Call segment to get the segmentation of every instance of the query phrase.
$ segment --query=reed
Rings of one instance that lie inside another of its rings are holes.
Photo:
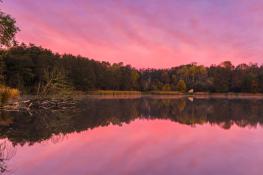
[[[1,105],[3,105],[7,103],[11,100],[13,100],[17,99],[20,95],[20,94],[19,90],[16,89],[3,86],[1,86],[0,89],[0,97]]]

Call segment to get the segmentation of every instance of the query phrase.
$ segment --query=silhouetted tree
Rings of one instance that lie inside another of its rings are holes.
[[[259,92],[263,92],[263,67],[256,64],[241,64],[236,67],[229,62],[224,62],[219,65],[214,65],[207,67],[201,65],[193,64],[184,65],[167,69],[144,69],[138,70],[130,66],[122,63],[117,63],[111,64],[107,62],[101,62],[79,56],[67,55],[60,55],[46,49],[32,45],[26,45],[22,44],[6,49],[0,51],[0,75],[2,71],[0,78],[2,83],[14,88],[18,88],[25,93],[36,93],[45,86],[44,84],[48,85],[49,78],[54,79],[54,74],[59,75],[60,83],[54,83],[61,86],[71,86],[70,89],[85,91],[96,90],[129,90],[150,91],[154,90],[167,91],[174,90],[185,91],[188,89],[192,89],[196,92],[249,92],[254,93]]]
[[[0,10],[0,48],[4,46],[8,46],[6,47],[13,45],[15,42],[15,36],[19,29],[16,25],[15,23],[16,23],[15,19],[10,16],[11,15],[6,14]],[[0,2],[1,4],[1,0]]]

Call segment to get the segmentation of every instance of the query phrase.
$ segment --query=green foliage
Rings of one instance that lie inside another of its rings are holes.
[[[15,23],[16,23],[15,19],[11,17],[12,16],[6,14],[0,10],[0,47],[6,46],[8,47],[15,43],[15,39],[14,39],[16,34],[19,30]]]
[[[0,75],[1,83],[11,87],[20,89],[22,93],[35,94],[53,94],[58,92],[70,90],[85,91],[105,90],[120,91],[165,91],[169,92],[173,90],[184,92],[188,89],[192,89],[196,92],[250,92],[252,93],[263,92],[263,67],[255,64],[248,65],[242,64],[235,67],[229,62],[225,62],[219,65],[213,65],[209,67],[205,67],[201,65],[192,64],[175,67],[168,69],[148,69],[138,70],[128,65],[124,65],[123,63],[111,64],[107,62],[100,62],[79,56],[67,55],[62,55],[56,54],[46,49],[32,45],[22,44],[11,48],[0,51]]]

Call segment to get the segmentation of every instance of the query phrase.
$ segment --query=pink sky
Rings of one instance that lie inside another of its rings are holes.
[[[259,0],[198,0],[200,1],[192,0],[124,0],[80,0],[76,1],[70,0],[63,0],[59,1],[49,0],[42,1],[30,0],[6,0],[1,5],[1,9],[16,18],[18,26],[20,27],[21,31],[17,36],[18,41],[22,41],[26,43],[33,43],[60,53],[71,53],[77,55],[79,54],[96,60],[114,62],[123,62],[139,68],[153,67],[156,68],[162,68],[195,62],[206,65],[217,64],[225,60],[229,60],[236,64],[243,62],[248,63],[252,62],[263,63],[263,50],[261,47],[263,44],[263,1]]]

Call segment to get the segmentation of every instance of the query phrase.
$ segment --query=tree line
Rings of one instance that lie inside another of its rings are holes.
[[[125,90],[148,91],[177,91],[184,92],[191,90],[205,92],[247,92],[252,93],[263,92],[263,66],[255,64],[242,64],[235,66],[228,60],[218,65],[212,65],[208,67],[194,63],[170,68],[171,69],[136,69],[133,67],[119,63],[110,64],[109,62],[100,62],[80,56],[75,56],[68,54],[58,54],[44,48],[33,45],[17,44],[15,36],[19,29],[16,25],[15,19],[0,10],[0,83],[20,90],[25,93],[34,94],[46,94],[63,90],[78,90],[82,91],[101,90]]]
[[[208,67],[194,63],[170,68],[171,69],[137,69],[129,65],[125,65],[121,63],[110,64],[109,62],[100,62],[80,56],[75,56],[68,54],[58,54],[44,48],[33,45],[20,44],[9,48],[0,50],[0,81],[7,86],[20,89],[23,92],[32,94],[41,93],[49,93],[64,89],[70,89],[82,91],[103,90],[126,90],[149,91],[178,91],[185,92],[191,89],[201,92],[250,92],[252,93],[263,92],[263,67],[256,64],[242,64],[235,66],[228,60],[218,65],[212,65]]]

